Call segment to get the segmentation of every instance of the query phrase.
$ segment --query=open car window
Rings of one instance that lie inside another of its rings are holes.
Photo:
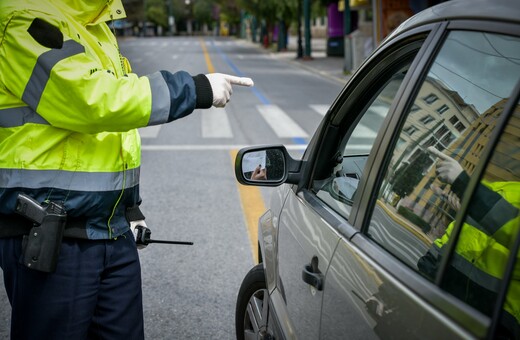
[[[350,215],[351,207],[369,155],[378,133],[386,117],[413,59],[410,57],[408,63],[389,74],[376,91],[374,96],[368,100],[364,110],[359,116],[360,117],[352,127],[348,128],[341,144],[341,148],[338,153],[337,165],[332,169],[330,177],[324,180],[314,181],[316,195],[328,205],[346,218]]]

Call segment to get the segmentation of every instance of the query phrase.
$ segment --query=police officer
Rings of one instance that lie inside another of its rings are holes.
[[[483,180],[476,190],[468,209],[466,221],[462,227],[451,263],[447,269],[443,283],[443,288],[487,315],[492,315],[496,299],[501,286],[501,281],[510,253],[510,249],[519,231],[520,215],[520,183],[516,181],[501,181],[491,182]],[[456,209],[460,209],[460,201],[469,182],[470,177],[456,160],[430,146],[427,150],[438,159],[436,166],[436,174],[440,181],[450,185],[451,191],[447,198],[449,203]],[[517,263],[504,304],[499,334],[505,338],[520,338],[520,281],[517,274],[519,267],[518,260],[519,254],[517,254]],[[455,222],[451,222],[442,236],[435,240],[427,254],[418,261],[418,269],[431,279],[435,278],[440,260],[447,247]]]
[[[140,77],[132,73],[128,61],[120,54],[117,42],[106,22],[123,18],[125,14],[121,0],[5,0],[0,3],[0,259],[7,295],[12,306],[11,337],[15,339],[75,339],[92,338],[115,339],[140,339],[144,338],[140,268],[136,247],[129,222],[144,218],[139,210],[140,139],[136,128],[167,123],[190,114],[197,108],[224,107],[229,100],[233,85],[253,86],[251,79],[221,74],[191,75],[182,71],[175,73],[163,71]],[[22,240],[33,226],[31,221],[15,213],[18,197],[22,192],[43,205],[49,202],[62,206],[66,213],[66,221],[56,267],[52,273],[34,270],[19,261],[24,251]]]

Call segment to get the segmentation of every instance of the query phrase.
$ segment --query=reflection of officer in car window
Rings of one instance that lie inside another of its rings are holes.
[[[468,209],[466,220],[462,227],[453,258],[443,281],[443,288],[487,315],[492,315],[496,298],[501,287],[501,279],[510,254],[510,249],[519,230],[520,183],[512,181],[490,183],[484,179],[476,190]],[[460,200],[469,182],[470,178],[460,165],[452,158],[431,147],[430,152],[439,158],[437,165],[437,176],[443,182],[451,185],[451,192],[445,196],[455,209],[460,208]],[[520,282],[517,274],[513,276],[504,306],[503,326],[508,329],[508,333],[519,336],[520,306]],[[448,244],[455,221],[449,224],[443,235],[434,242],[430,250],[418,262],[418,269],[431,279],[435,277],[444,247]],[[520,268],[520,264],[517,260],[515,274]]]

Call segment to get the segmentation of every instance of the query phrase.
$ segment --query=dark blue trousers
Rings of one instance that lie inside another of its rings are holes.
[[[27,268],[19,261],[21,254],[21,238],[8,238],[0,239],[0,265],[3,270],[5,288],[12,307],[11,330],[11,339],[23,339],[144,339],[140,264],[134,239],[130,232],[115,240],[91,240],[63,239],[57,270],[51,274],[40,272]]]

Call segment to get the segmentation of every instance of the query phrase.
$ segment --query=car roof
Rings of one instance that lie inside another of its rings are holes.
[[[393,31],[391,36],[395,36],[402,32],[421,26],[432,23],[450,20],[477,20],[520,23],[520,0],[450,0],[422,11],[410,18]]]

